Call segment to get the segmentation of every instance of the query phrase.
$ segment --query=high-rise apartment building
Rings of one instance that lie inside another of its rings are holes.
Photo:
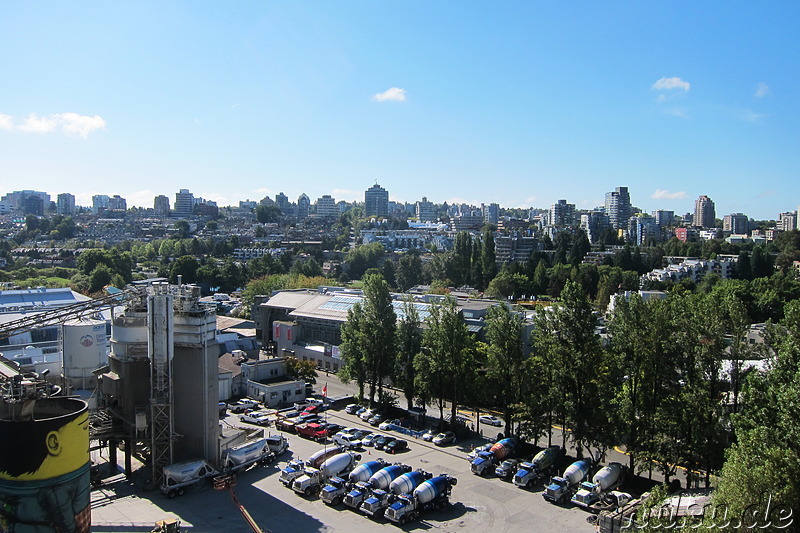
[[[107,195],[93,195],[92,198],[92,212],[95,216],[100,214],[109,208],[109,203],[110,197]]]
[[[389,198],[388,191],[384,189],[377,183],[365,191],[365,216],[388,216],[389,208],[388,210]]]
[[[184,217],[192,215],[194,206],[194,195],[187,189],[180,189],[176,196],[174,207],[174,214],[177,216],[182,216]]]
[[[783,213],[780,213],[777,228],[786,231],[790,231],[796,228],[797,224],[797,219],[798,217],[796,212],[787,212]]]
[[[695,210],[693,220],[694,227],[711,228],[715,226],[715,207],[713,202],[707,195],[702,195],[695,201]]]
[[[565,199],[557,200],[557,203],[551,205],[550,210],[550,218],[549,222],[551,226],[567,227],[571,226],[575,221],[575,204],[569,204]]]
[[[57,214],[62,215],[69,216],[75,214],[75,196],[70,193],[61,193],[57,195]]]
[[[20,211],[27,214],[32,214],[40,216],[44,215],[50,204],[50,198],[48,194],[44,192],[29,190],[15,191],[3,196],[1,202],[7,206],[7,211]]]
[[[109,198],[108,203],[108,209],[118,211],[127,211],[127,203],[125,199],[118,195],[113,195],[115,196]]]
[[[309,216],[310,206],[310,200],[308,196],[304,193],[298,197],[297,204],[297,214],[299,218],[306,218]]]
[[[169,198],[164,195],[159,195],[154,197],[154,212],[156,216],[168,216],[170,212],[170,205]]]
[[[749,229],[749,221],[747,216],[741,213],[732,213],[734,214],[725,215],[723,219],[723,231],[733,234],[742,235],[748,233]]]
[[[673,225],[675,217],[674,211],[670,210],[656,210],[651,213],[656,222],[658,226],[663,227]]]
[[[275,197],[275,203],[283,214],[288,214],[290,209],[290,203],[288,197],[284,193],[280,192]]]
[[[329,195],[324,195],[317,199],[316,206],[316,211],[317,217],[324,218],[334,218],[339,216],[339,209],[334,198]]]
[[[423,197],[422,200],[416,203],[416,216],[419,222],[424,222],[433,221],[435,217],[433,203],[428,201],[426,197]]]
[[[499,204],[495,203],[492,203],[487,206],[482,204],[481,208],[484,216],[484,221],[488,224],[497,225],[499,221]]]
[[[629,219],[632,213],[632,208],[629,194],[628,187],[616,187],[614,191],[606,192],[605,209],[611,225],[615,229],[626,228]]]

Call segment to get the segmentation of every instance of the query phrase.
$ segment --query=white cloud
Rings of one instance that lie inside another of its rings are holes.
[[[737,111],[738,118],[747,122],[757,122],[766,117],[766,115],[757,113],[749,109],[742,109]]]
[[[757,98],[762,98],[770,94],[770,90],[767,84],[763,82],[759,82],[757,86],[756,90],[753,96]]]
[[[12,117],[4,114],[0,114],[0,130],[4,130],[9,131],[13,130],[14,126]]]
[[[39,118],[36,114],[32,113],[24,120],[22,125],[17,128],[22,131],[36,133],[49,133],[53,131],[57,128],[58,122],[54,115]]]
[[[664,91],[681,90],[687,93],[690,89],[690,83],[678,77],[662,77],[653,84],[652,88],[656,90],[666,90]]]
[[[135,206],[139,207],[152,208],[154,204],[154,197],[158,194],[146,189],[145,190],[137,191],[123,196],[126,200],[128,206],[131,207]],[[174,203],[174,197],[171,201],[171,204]]]
[[[393,87],[383,92],[373,95],[372,100],[380,102],[389,101],[393,101],[402,102],[406,100],[406,91],[407,90],[395,87]]]
[[[266,187],[262,187],[255,189],[253,192],[260,195],[262,199],[265,196],[270,196],[274,194],[274,192],[270,189]]]
[[[665,199],[669,200],[676,199],[682,199],[686,197],[686,192],[684,191],[671,192],[668,190],[657,189],[651,196],[651,198],[658,199]]]
[[[688,112],[685,108],[679,107],[671,107],[673,108],[664,109],[664,113],[674,116],[682,118],[689,118]]]
[[[54,116],[60,117],[59,118],[63,132],[70,136],[75,137],[87,138],[89,134],[96,130],[105,128],[106,124],[105,120],[98,115],[93,116],[81,115],[72,112],[69,112]]]
[[[59,129],[68,136],[73,137],[87,138],[89,134],[99,129],[104,129],[106,125],[105,120],[98,115],[93,116],[83,115],[72,112],[48,115],[40,117],[34,113],[30,114],[17,129],[21,131],[32,133],[51,133]],[[12,117],[8,117],[9,121]]]

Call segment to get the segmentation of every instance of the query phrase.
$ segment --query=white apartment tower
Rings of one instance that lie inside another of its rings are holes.
[[[75,196],[70,193],[61,193],[57,195],[57,214],[66,216],[75,214]]]

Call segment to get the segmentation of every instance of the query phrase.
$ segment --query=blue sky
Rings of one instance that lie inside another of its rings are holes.
[[[800,6],[797,2],[301,2],[61,2],[0,2],[0,192],[25,189],[75,193],[79,204],[88,205],[92,194],[121,194],[132,205],[151,206],[155,194],[173,197],[180,187],[224,205],[284,192],[294,201],[303,192],[313,200],[326,193],[345,200],[363,199],[363,191],[377,181],[398,201],[496,202],[509,207],[546,207],[562,197],[584,209],[602,204],[606,190],[628,185],[633,203],[644,210],[671,209],[680,214],[693,210],[694,200],[703,193],[715,200],[718,216],[739,211],[758,219],[771,219],[800,205],[800,40],[795,36]]]

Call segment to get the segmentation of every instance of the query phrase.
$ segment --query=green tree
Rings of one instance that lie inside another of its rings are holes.
[[[439,399],[440,419],[442,415],[445,391],[449,389],[451,404],[451,417],[455,421],[462,390],[462,384],[471,382],[476,369],[473,363],[474,351],[474,340],[470,334],[462,315],[452,298],[448,298],[444,303],[435,305],[431,308],[429,317],[426,321],[427,327],[423,333],[423,360],[431,362],[426,369],[417,368],[417,375],[436,381],[435,392]]]
[[[401,255],[396,270],[396,282],[397,286],[401,292],[405,292],[412,287],[421,283],[422,263],[418,253],[412,252]]]
[[[344,362],[338,374],[343,383],[356,382],[359,391],[358,395],[360,399],[364,398],[364,390],[367,380],[367,372],[366,351],[367,340],[363,338],[365,334],[363,326],[364,315],[361,303],[357,301],[348,311],[346,322],[341,325],[341,335],[340,352]]]
[[[256,217],[258,222],[263,224],[268,223],[275,223],[280,221],[282,214],[280,210],[277,206],[271,206],[260,204],[256,208]]]
[[[177,258],[172,264],[170,270],[170,282],[174,284],[178,282],[178,276],[181,276],[182,283],[195,283],[197,280],[197,272],[199,268],[199,264],[193,256],[183,256]]]
[[[316,383],[316,364],[314,360],[302,361],[294,357],[284,357],[284,362],[287,374],[292,379],[302,381],[309,383]]]
[[[379,275],[366,275],[364,289],[364,316],[361,325],[365,334],[362,338],[366,343],[364,352],[367,377],[369,384],[370,404],[374,403],[376,392],[380,396],[385,378],[389,376],[393,368],[396,348],[395,339],[397,318],[393,308],[391,295],[386,281]]]
[[[481,252],[481,265],[482,281],[485,286],[493,280],[497,274],[496,255],[494,236],[494,232],[488,229],[486,229],[483,234],[483,244]]]
[[[489,344],[488,353],[488,376],[493,382],[500,398],[501,405],[503,409],[507,434],[513,434],[511,406],[520,403],[523,398],[524,361],[523,352],[523,320],[519,313],[512,312],[506,305],[496,305],[489,309],[487,317],[487,330],[486,337]]]
[[[413,405],[415,394],[415,385],[416,377],[414,361],[421,350],[422,335],[419,314],[413,301],[407,299],[403,305],[403,314],[397,326],[397,358],[393,380],[403,391],[409,410]]]

